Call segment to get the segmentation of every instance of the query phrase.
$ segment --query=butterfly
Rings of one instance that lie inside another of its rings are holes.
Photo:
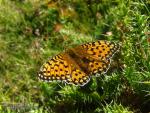
[[[119,44],[116,44],[116,43],[103,40],[99,40],[99,41],[87,43],[82,45],[77,46],[73,48],[67,49],[66,51],[59,54],[55,56],[50,59],[45,63],[43,65],[40,70],[38,74],[38,78],[41,80],[49,82],[54,81],[60,81],[64,82],[68,84],[72,84],[80,86],[83,86],[89,82],[91,77],[93,76],[97,76],[101,74],[105,74],[109,68],[110,67],[111,59],[115,53],[119,50]]]

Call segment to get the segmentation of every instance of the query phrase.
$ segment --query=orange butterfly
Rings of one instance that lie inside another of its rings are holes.
[[[39,79],[50,82],[51,81],[55,80],[59,81],[63,81],[69,84],[73,84],[81,86],[83,86],[88,83],[92,75],[93,76],[97,76],[97,75],[106,73],[109,68],[109,64],[110,66],[112,56],[119,50],[119,44],[116,44],[113,42],[99,40],[99,41],[89,43],[77,46],[78,47],[68,49],[68,50],[57,55],[49,60],[42,66],[38,75]]]

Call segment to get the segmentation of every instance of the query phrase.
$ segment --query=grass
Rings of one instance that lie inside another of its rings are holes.
[[[23,112],[31,112],[35,113],[42,112],[55,112],[57,113],[62,112],[81,113],[88,112],[97,113],[101,112],[110,113],[128,113],[137,112],[146,113],[150,112],[150,67],[150,51],[149,47],[150,41],[150,31],[149,27],[150,19],[150,10],[149,12],[150,2],[142,0],[130,0],[126,1],[122,0],[115,0],[111,1],[107,0],[97,1],[84,1],[80,0],[70,1],[66,0],[51,2],[48,5],[46,1],[35,0],[37,1],[27,0],[22,1],[16,0],[11,1],[7,0],[0,0],[0,111],[4,113],[6,112],[10,113]],[[73,86],[55,82],[51,83],[47,83],[39,82],[37,78],[37,74],[42,64],[51,56],[53,56],[63,51],[67,48],[84,43],[94,41],[97,40],[110,40],[121,44],[121,51],[116,55],[106,76],[91,80],[89,84],[84,87]]]

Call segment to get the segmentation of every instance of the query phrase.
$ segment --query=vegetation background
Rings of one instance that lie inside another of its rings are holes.
[[[150,112],[150,0],[71,0],[4,0],[0,0],[0,113],[15,113],[19,112],[40,113],[100,113],[146,113]],[[37,78],[37,74],[41,66],[49,57],[61,52],[66,48],[88,42],[94,41],[97,40],[110,40],[121,44],[121,51],[117,54],[109,71],[104,77],[94,78],[84,87],[79,87],[56,82],[50,83],[39,82]]]

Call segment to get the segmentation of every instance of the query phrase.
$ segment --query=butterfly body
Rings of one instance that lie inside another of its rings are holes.
[[[97,73],[103,74],[106,73],[109,68],[110,62],[111,62],[110,59],[113,55],[119,49],[119,45],[116,44],[112,42],[104,41],[96,41],[98,42],[93,42],[77,46],[78,47],[71,48],[57,55],[46,62],[41,68],[39,74],[39,78],[45,81],[51,81],[56,80],[63,81],[69,84],[73,84],[82,86],[89,82],[91,76],[96,76]]]

